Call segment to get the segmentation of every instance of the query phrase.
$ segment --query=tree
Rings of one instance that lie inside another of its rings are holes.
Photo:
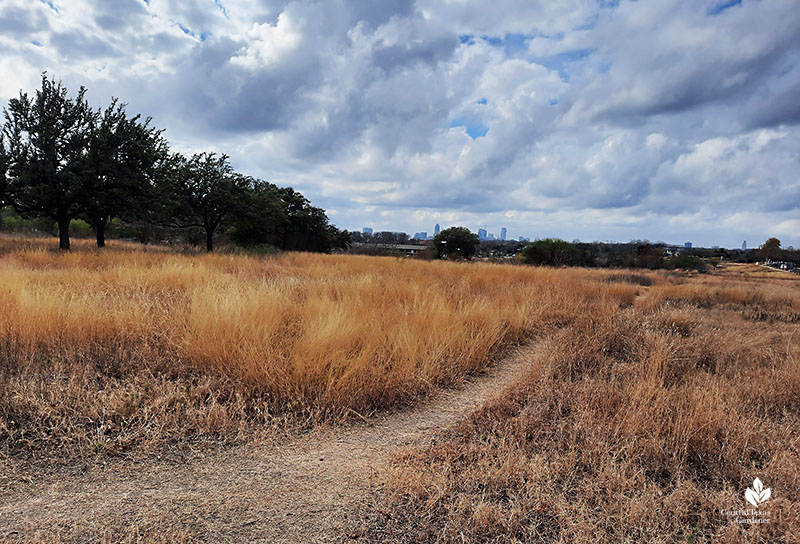
[[[0,209],[6,205],[6,198],[7,176],[10,163],[10,156],[6,144],[6,139],[1,130],[0,133]]]
[[[161,135],[162,131],[150,126],[151,119],[142,120],[140,115],[128,118],[124,105],[113,99],[111,105],[98,115],[91,132],[84,181],[84,215],[95,230],[98,247],[105,247],[105,226],[115,217],[133,218],[153,198],[152,191],[159,168],[168,159],[168,150],[166,142]]]
[[[686,270],[696,270],[700,272],[706,271],[707,266],[704,260],[697,256],[685,253],[674,257],[668,260],[668,266],[672,268],[678,268]]]
[[[234,214],[243,210],[250,179],[234,172],[228,161],[227,154],[218,156],[214,153],[202,153],[194,155],[189,159],[178,155],[174,157],[171,172],[162,179],[156,193],[161,205],[156,222],[172,228],[201,228],[205,231],[206,248],[209,253],[213,251],[213,236],[222,223],[231,218]]]
[[[95,116],[85,99],[86,88],[81,87],[74,99],[68,98],[66,86],[42,74],[42,87],[33,98],[22,92],[18,98],[11,99],[4,113],[3,133],[8,142],[9,177],[6,184],[6,197],[19,214],[25,217],[48,216],[58,223],[60,250],[70,249],[69,228],[70,221],[82,213],[84,200],[82,176],[91,129]]]
[[[523,248],[522,253],[523,261],[528,264],[559,266],[570,265],[574,263],[577,253],[577,249],[575,245],[563,240],[555,238],[547,238],[534,241]]]
[[[281,236],[283,226],[287,220],[287,216],[281,196],[281,191],[276,185],[262,180],[254,179],[244,196],[244,204],[242,212],[238,214],[234,220],[230,236],[235,243],[242,246],[260,246],[269,245],[278,247],[282,241]]]
[[[760,257],[769,258],[778,258],[780,254],[781,244],[780,240],[774,237],[771,237],[762,244],[759,248],[758,253]]]
[[[403,232],[380,231],[371,236],[371,242],[375,243],[396,245],[399,244],[406,244],[410,242],[408,234]]]
[[[635,248],[634,267],[641,268],[655,269],[661,267],[663,263],[663,252],[662,248],[653,245],[648,242],[642,242]]]
[[[466,227],[452,227],[442,231],[434,237],[433,244],[436,250],[437,258],[442,258],[451,255],[457,255],[469,260],[477,251],[479,240],[477,235],[471,232]]]
[[[278,189],[278,193],[284,208],[284,220],[279,227],[278,248],[285,250],[292,250],[322,252],[329,252],[333,249],[343,249],[349,246],[351,238],[329,223],[329,219],[323,209],[311,205],[310,201],[299,192],[290,187]]]

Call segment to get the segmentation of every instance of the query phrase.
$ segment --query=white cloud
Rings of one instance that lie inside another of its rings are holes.
[[[249,174],[296,187],[321,206],[336,210],[335,220],[340,226],[432,231],[432,222],[509,228],[510,234],[608,239],[645,238],[738,246],[778,232],[797,247],[798,184],[800,104],[800,11],[780,1],[744,2],[713,16],[698,2],[622,2],[604,7],[590,0],[567,2],[497,0],[487,3],[446,0],[214,1],[134,0],[100,3],[77,0],[53,4],[8,0],[0,10],[0,97],[11,98],[19,89],[34,90],[42,69],[62,77],[72,90],[84,83],[95,102],[118,96],[162,126],[177,149],[189,152],[207,149],[230,153],[237,168]]]

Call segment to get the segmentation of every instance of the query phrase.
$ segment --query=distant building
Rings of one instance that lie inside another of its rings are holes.
[[[488,236],[488,240],[495,240],[495,235],[493,233],[489,233]]]
[[[439,234],[440,232],[440,226],[437,222],[437,224],[435,224],[434,232],[434,236]]]
[[[486,240],[487,238],[487,233],[486,229],[482,228],[479,228],[478,232],[478,236],[479,240]]]
[[[506,227],[502,227],[500,233],[500,240],[501,240],[505,241],[507,237],[507,229]]]
[[[689,249],[692,248],[692,242],[685,242],[683,247]]]
[[[414,234],[413,239],[422,240],[428,239],[427,232],[418,232]]]
[[[742,244],[742,250],[747,250],[747,243],[745,239]]]
[[[362,229],[362,233],[372,235],[373,233],[373,228],[368,227],[365,227]]]
[[[529,240],[529,238],[521,236],[519,238],[518,236],[518,241],[521,242],[528,242]]]

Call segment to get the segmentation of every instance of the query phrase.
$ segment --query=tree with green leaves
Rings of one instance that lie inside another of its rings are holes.
[[[577,249],[575,245],[562,239],[552,238],[547,238],[534,241],[523,248],[521,254],[524,262],[528,264],[557,266],[561,266],[574,264],[577,254]]]
[[[437,258],[442,258],[453,255],[468,259],[472,258],[476,254],[479,243],[479,237],[464,227],[452,227],[441,231],[434,237],[433,244],[436,251]]]
[[[142,119],[140,115],[128,117],[124,105],[113,99],[109,107],[97,116],[90,135],[86,168],[84,174],[84,216],[95,230],[98,247],[105,247],[105,227],[115,217],[132,219],[141,214],[143,208],[148,208],[153,197],[153,187],[169,156],[167,144],[162,135],[162,131],[150,126],[151,118]]]
[[[179,155],[174,157],[172,170],[161,179],[156,192],[156,202],[159,206],[159,212],[156,221],[164,226],[181,229],[192,228],[202,228],[205,233],[206,248],[209,253],[214,250],[213,237],[218,228],[244,209],[250,178],[234,172],[228,160],[228,156],[205,152],[194,155],[188,159]]]
[[[350,234],[331,225],[325,211],[312,205],[301,193],[291,188],[280,188],[270,183],[260,180],[252,180],[244,200],[245,206],[233,221],[230,237],[236,243],[243,246],[263,246],[267,245],[284,250],[294,250],[320,252],[329,252],[333,249],[345,249],[351,245]]]
[[[279,249],[320,252],[329,252],[333,249],[342,248],[349,246],[349,237],[330,224],[327,216],[324,210],[311,205],[310,201],[299,192],[290,187],[277,189],[284,211],[284,221],[279,225],[278,245]]]
[[[263,246],[270,246],[279,247],[279,233],[287,220],[280,189],[276,185],[259,179],[251,180],[251,184],[243,196],[243,204],[242,211],[233,219],[230,234],[231,239],[238,245],[246,247]]]
[[[20,215],[27,217],[47,216],[56,221],[59,231],[59,247],[63,250],[70,249],[69,222],[83,213],[85,198],[83,176],[89,139],[96,115],[85,100],[85,87],[80,88],[75,98],[69,98],[66,86],[42,74],[42,87],[32,98],[21,91],[18,98],[12,98],[4,112],[3,134],[8,146],[8,177],[6,185],[6,198]]]
[[[10,155],[6,143],[6,139],[3,133],[0,130],[0,208],[4,207],[7,203],[6,198],[7,176],[10,163]]]

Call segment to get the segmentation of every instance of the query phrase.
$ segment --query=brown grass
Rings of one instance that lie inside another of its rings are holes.
[[[610,315],[634,301],[637,286],[589,281],[597,273],[495,265],[413,261],[388,258],[293,254],[268,259],[233,255],[184,255],[117,242],[102,252],[78,243],[75,251],[64,254],[45,249],[46,241],[3,237],[0,241],[0,442],[6,455],[50,451],[68,457],[121,452],[136,446],[158,445],[170,439],[235,433],[258,425],[339,418],[395,406],[437,387],[453,383],[487,366],[502,349],[572,321],[578,314]]]
[[[771,323],[750,317],[749,311],[793,311],[797,306],[796,285],[722,276],[699,276],[679,285],[657,284],[633,307],[611,316],[588,316],[548,340],[548,347],[523,379],[430,446],[410,450],[396,460],[396,471],[388,480],[381,499],[365,515],[361,528],[365,540],[416,542],[796,542],[800,529],[800,356],[797,328],[778,318]],[[772,488],[772,501],[760,508],[771,511],[771,523],[751,526],[738,523],[723,511],[750,509],[742,494],[757,476]]]

